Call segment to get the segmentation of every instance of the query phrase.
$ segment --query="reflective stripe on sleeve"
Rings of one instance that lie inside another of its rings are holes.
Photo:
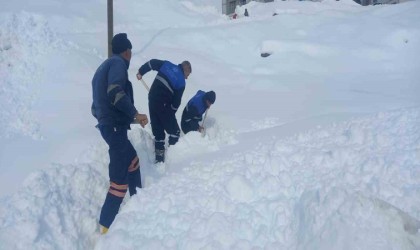
[[[107,91],[108,94],[115,88],[119,86],[116,84],[112,84],[108,86]]]
[[[115,99],[113,103],[113,105],[116,105],[117,102],[122,99],[125,95],[126,94],[122,91],[121,91],[117,93],[115,97]]]

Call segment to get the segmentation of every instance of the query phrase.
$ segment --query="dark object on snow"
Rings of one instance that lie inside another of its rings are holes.
[[[277,13],[273,13],[273,16],[279,15]]]
[[[265,53],[261,53],[261,57],[267,57],[271,55],[271,53],[263,52]]]
[[[246,8],[245,11],[244,16],[249,16],[248,10]]]

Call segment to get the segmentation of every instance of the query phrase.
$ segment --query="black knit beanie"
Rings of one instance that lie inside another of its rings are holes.
[[[128,49],[132,49],[132,45],[130,41],[127,37],[127,34],[125,33],[119,33],[114,36],[112,40],[112,52],[115,54],[119,54],[127,50]]]
[[[215,104],[214,103],[216,99],[216,95],[214,91],[208,91],[210,92],[206,92],[204,97],[206,101],[207,100],[210,101],[211,104]]]

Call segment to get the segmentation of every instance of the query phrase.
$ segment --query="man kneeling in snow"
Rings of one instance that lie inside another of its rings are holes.
[[[196,95],[191,98],[185,108],[182,115],[181,124],[182,131],[186,134],[191,131],[195,131],[202,132],[204,129],[204,127],[199,125],[199,121],[202,121],[202,116],[210,107],[215,102],[216,96],[215,92],[213,91],[206,92],[199,90]]]

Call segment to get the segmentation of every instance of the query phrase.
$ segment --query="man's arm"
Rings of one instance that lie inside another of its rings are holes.
[[[150,71],[152,70],[157,71],[159,70],[161,66],[165,63],[165,61],[156,59],[151,59],[151,60],[142,65],[139,69],[138,72],[137,77],[139,81],[142,77],[144,75]]]
[[[108,99],[112,105],[116,107],[119,110],[124,113],[129,117],[134,118],[137,113],[138,113],[135,107],[128,96],[126,94],[124,90],[127,82],[127,77],[126,66],[122,63],[113,63],[110,67],[108,74],[108,84],[107,91]]]

